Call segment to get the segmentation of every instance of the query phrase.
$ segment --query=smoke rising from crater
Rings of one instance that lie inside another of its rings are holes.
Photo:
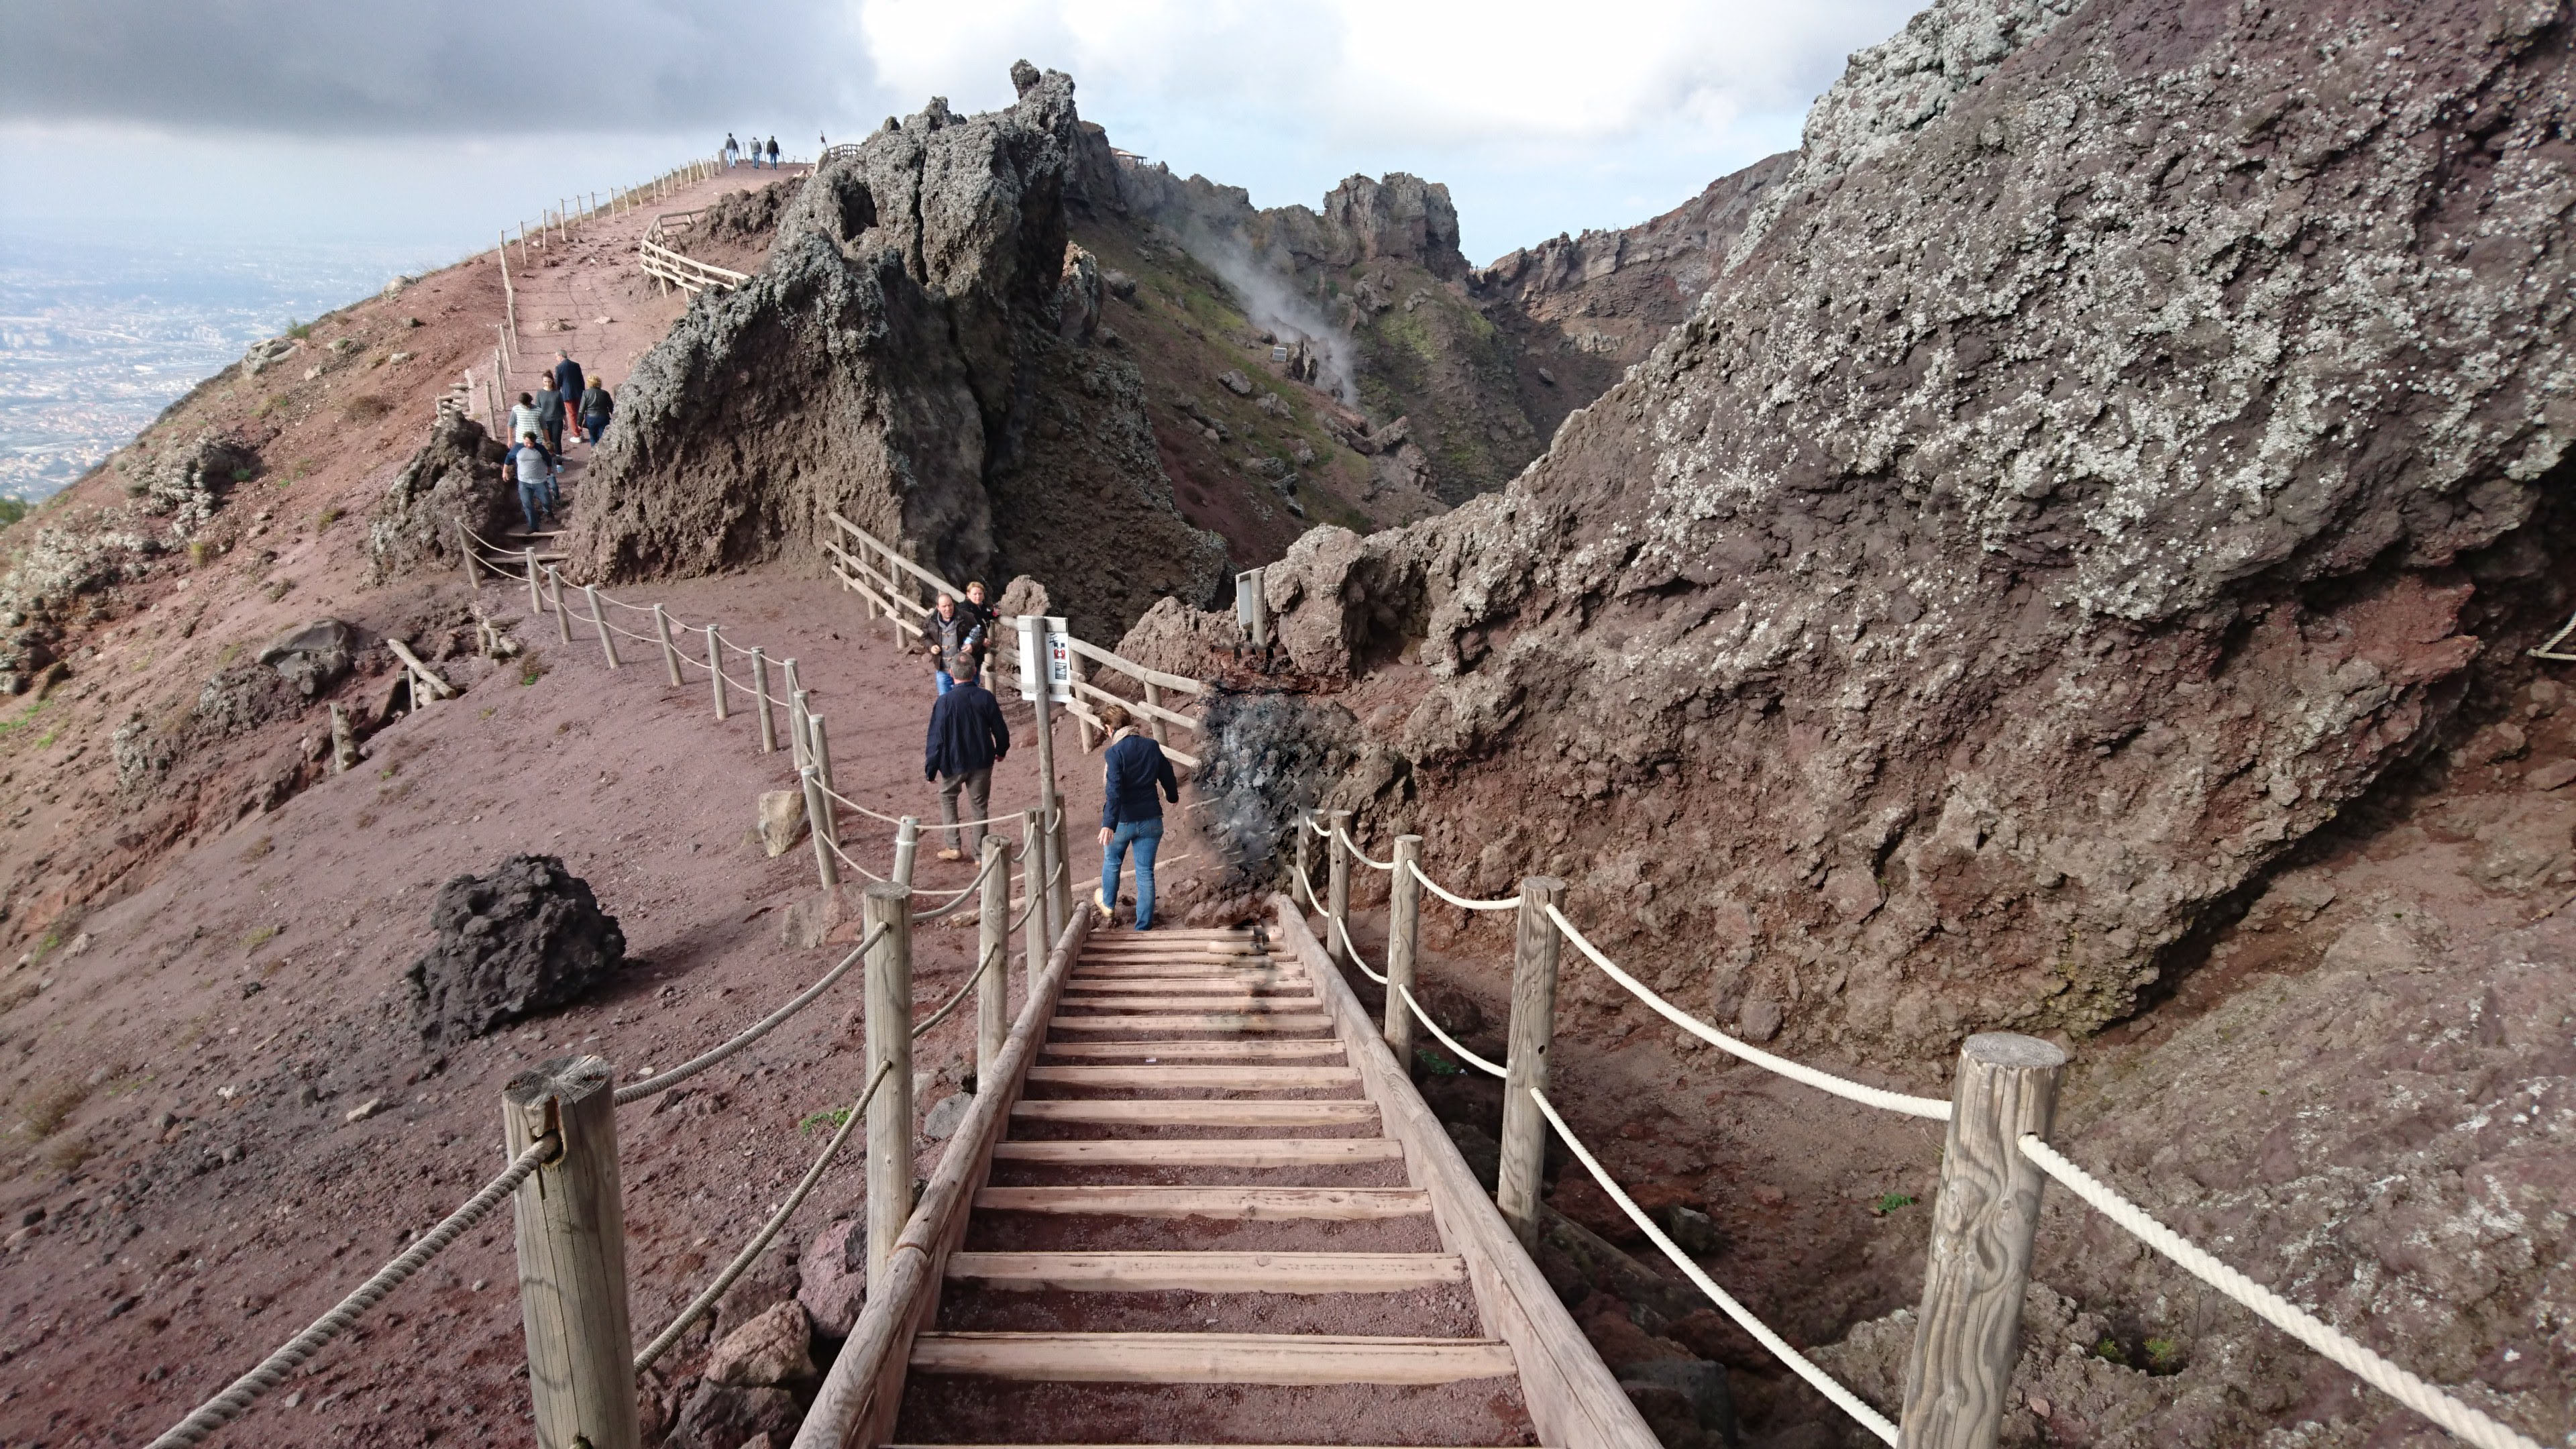
[[[1349,334],[1334,323],[1319,300],[1296,290],[1292,269],[1266,265],[1241,238],[1193,223],[1174,232],[1186,250],[1231,289],[1252,325],[1286,339],[1305,339],[1318,361],[1317,385],[1347,406],[1358,406],[1354,367],[1355,345]]]

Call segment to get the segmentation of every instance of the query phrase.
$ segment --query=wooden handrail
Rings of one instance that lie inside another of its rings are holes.
[[[936,1316],[947,1258],[962,1242],[973,1197],[989,1176],[991,1161],[1055,1011],[1069,967],[1087,939],[1094,914],[1078,912],[1061,933],[1008,1036],[987,1090],[979,1090],[896,1244],[880,1285],[875,1284],[842,1352],[833,1363],[793,1443],[795,1449],[857,1449],[889,1442],[903,1395],[914,1339]]]
[[[1143,682],[1196,695],[1204,693],[1206,687],[1200,681],[1155,670],[1083,640],[1068,637],[1068,644],[1073,653],[1119,670]]]

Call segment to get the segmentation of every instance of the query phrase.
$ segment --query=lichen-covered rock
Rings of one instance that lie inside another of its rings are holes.
[[[620,426],[609,433],[571,525],[570,552],[603,576],[699,571],[777,557],[820,562],[834,509],[952,578],[1026,571],[1067,584],[1079,577],[1076,628],[1097,637],[1114,634],[1164,592],[1204,603],[1224,569],[1223,542],[1181,520],[1151,435],[1136,367],[1085,344],[1081,311],[1098,314],[1097,272],[1066,249],[1067,182],[1083,140],[1069,78],[1048,72],[1003,111],[958,118],[941,101],[833,159],[786,205],[764,267],[738,291],[702,296],[621,389]]]
[[[521,522],[515,491],[501,480],[500,465],[504,450],[476,421],[461,414],[442,413],[432,425],[429,435],[375,506],[366,542],[371,583],[426,569],[462,567],[464,542],[454,532],[459,522],[485,540],[496,540]]]
[[[616,919],[601,912],[591,888],[552,856],[516,855],[485,876],[458,875],[441,887],[431,913],[436,942],[407,972],[414,1023],[429,1043],[477,1037],[524,1017],[577,1001],[615,975],[624,965],[625,940]]]
[[[276,639],[257,658],[308,701],[325,691],[350,672],[357,634],[341,620],[325,618],[313,621]]]
[[[2569,352],[2570,65],[2565,4],[2398,11],[2366,22],[2269,9],[2197,16],[2131,0],[2087,6],[1990,61],[1890,143],[1794,195],[1678,333],[1581,416],[1509,491],[1393,534],[1311,537],[1267,575],[1279,635],[1307,671],[1343,671],[1350,707],[1420,784],[1389,807],[1452,887],[1492,895],[1532,869],[1567,877],[1574,909],[1621,957],[1665,959],[1663,986],[1696,999],[1720,969],[1735,1000],[1778,1004],[1783,1041],[1938,1061],[1968,1029],[2089,1030],[2131,1011],[2170,944],[2387,772],[2431,744],[2484,657],[2500,668],[2567,609],[2576,357]],[[1994,7],[1959,0],[1917,25],[1965,35]],[[2497,877],[2528,880],[2549,852],[2499,842]]]
[[[167,516],[172,540],[184,541],[203,529],[234,485],[255,476],[261,463],[257,451],[243,439],[205,433],[182,450],[145,463],[126,480],[126,490],[137,497],[137,510],[148,516]]]

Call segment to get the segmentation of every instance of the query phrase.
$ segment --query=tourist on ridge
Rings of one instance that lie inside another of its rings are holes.
[[[1103,924],[1113,919],[1122,866],[1129,847],[1134,846],[1136,864],[1136,931],[1151,929],[1154,901],[1154,861],[1163,831],[1162,796],[1178,804],[1178,778],[1157,741],[1136,732],[1127,709],[1113,703],[1100,709],[1100,722],[1111,734],[1104,756],[1104,802],[1099,840],[1104,850],[1100,881],[1092,905],[1101,912]]]
[[[975,617],[961,610],[955,597],[943,592],[937,596],[935,613],[925,621],[924,651],[934,660],[936,694],[946,695],[960,679],[973,679],[979,674],[985,631]]]
[[[996,625],[998,621],[997,610],[986,602],[986,586],[978,579],[965,585],[965,597],[959,604],[960,611],[969,615],[983,634],[988,650],[990,642],[997,637]]]
[[[532,394],[523,392],[519,396],[517,404],[512,408],[510,428],[507,436],[514,439],[521,437],[533,430],[541,429],[542,423]]]
[[[766,155],[769,168],[773,170],[779,169],[780,149],[774,135],[769,138],[766,147]]]
[[[721,152],[725,168],[729,170],[735,166],[740,149],[734,136],[729,132]]]
[[[585,382],[583,370],[580,365],[569,357],[568,351],[558,350],[558,361],[550,371],[556,390],[563,399],[568,410],[575,408],[584,394]]]
[[[515,476],[527,533],[538,532],[542,518],[551,516],[555,512],[554,457],[540,442],[538,433],[532,429],[522,434],[520,443],[507,455]]]
[[[613,413],[613,399],[604,378],[594,376],[580,398],[580,410],[582,426],[590,444],[596,449]]]
[[[564,424],[565,398],[550,377],[546,386],[535,394],[535,406],[538,422],[544,433],[549,452],[560,454],[562,447],[562,432]]]
[[[968,836],[961,850],[958,804],[961,791],[966,799],[966,820],[978,822],[988,818],[992,767],[1006,758],[1010,743],[1007,725],[997,700],[969,676],[938,697],[930,715],[925,746],[925,779],[940,783],[940,805],[946,846],[937,853],[940,860],[953,861],[980,854],[985,828],[981,823],[967,825]]]

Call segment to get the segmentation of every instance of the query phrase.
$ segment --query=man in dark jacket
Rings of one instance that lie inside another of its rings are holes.
[[[1116,704],[1102,707],[1099,720],[1112,736],[1104,757],[1104,805],[1099,840],[1104,849],[1101,882],[1092,905],[1102,913],[1104,923],[1113,918],[1124,857],[1132,844],[1136,858],[1136,931],[1151,928],[1154,903],[1154,862],[1164,827],[1160,795],[1178,803],[1177,779],[1171,764],[1156,741],[1133,730],[1128,712]]]
[[[557,387],[549,380],[548,385],[536,393],[534,403],[549,453],[561,456],[563,421],[566,401]]]
[[[980,676],[980,657],[985,646],[986,631],[979,617],[960,608],[953,595],[939,593],[933,614],[924,621],[923,651],[933,657],[936,694],[945,695],[960,681]]]
[[[557,362],[550,373],[555,389],[567,411],[577,408],[585,390],[584,372],[580,365],[569,357],[568,351],[559,350]]]
[[[980,853],[985,828],[979,823],[966,826],[969,836],[961,851],[958,803],[961,790],[966,798],[970,820],[979,822],[988,817],[992,767],[1006,758],[1010,743],[1008,728],[997,700],[969,674],[939,695],[930,716],[925,745],[925,780],[940,782],[940,803],[945,843],[937,858],[950,862]]]

